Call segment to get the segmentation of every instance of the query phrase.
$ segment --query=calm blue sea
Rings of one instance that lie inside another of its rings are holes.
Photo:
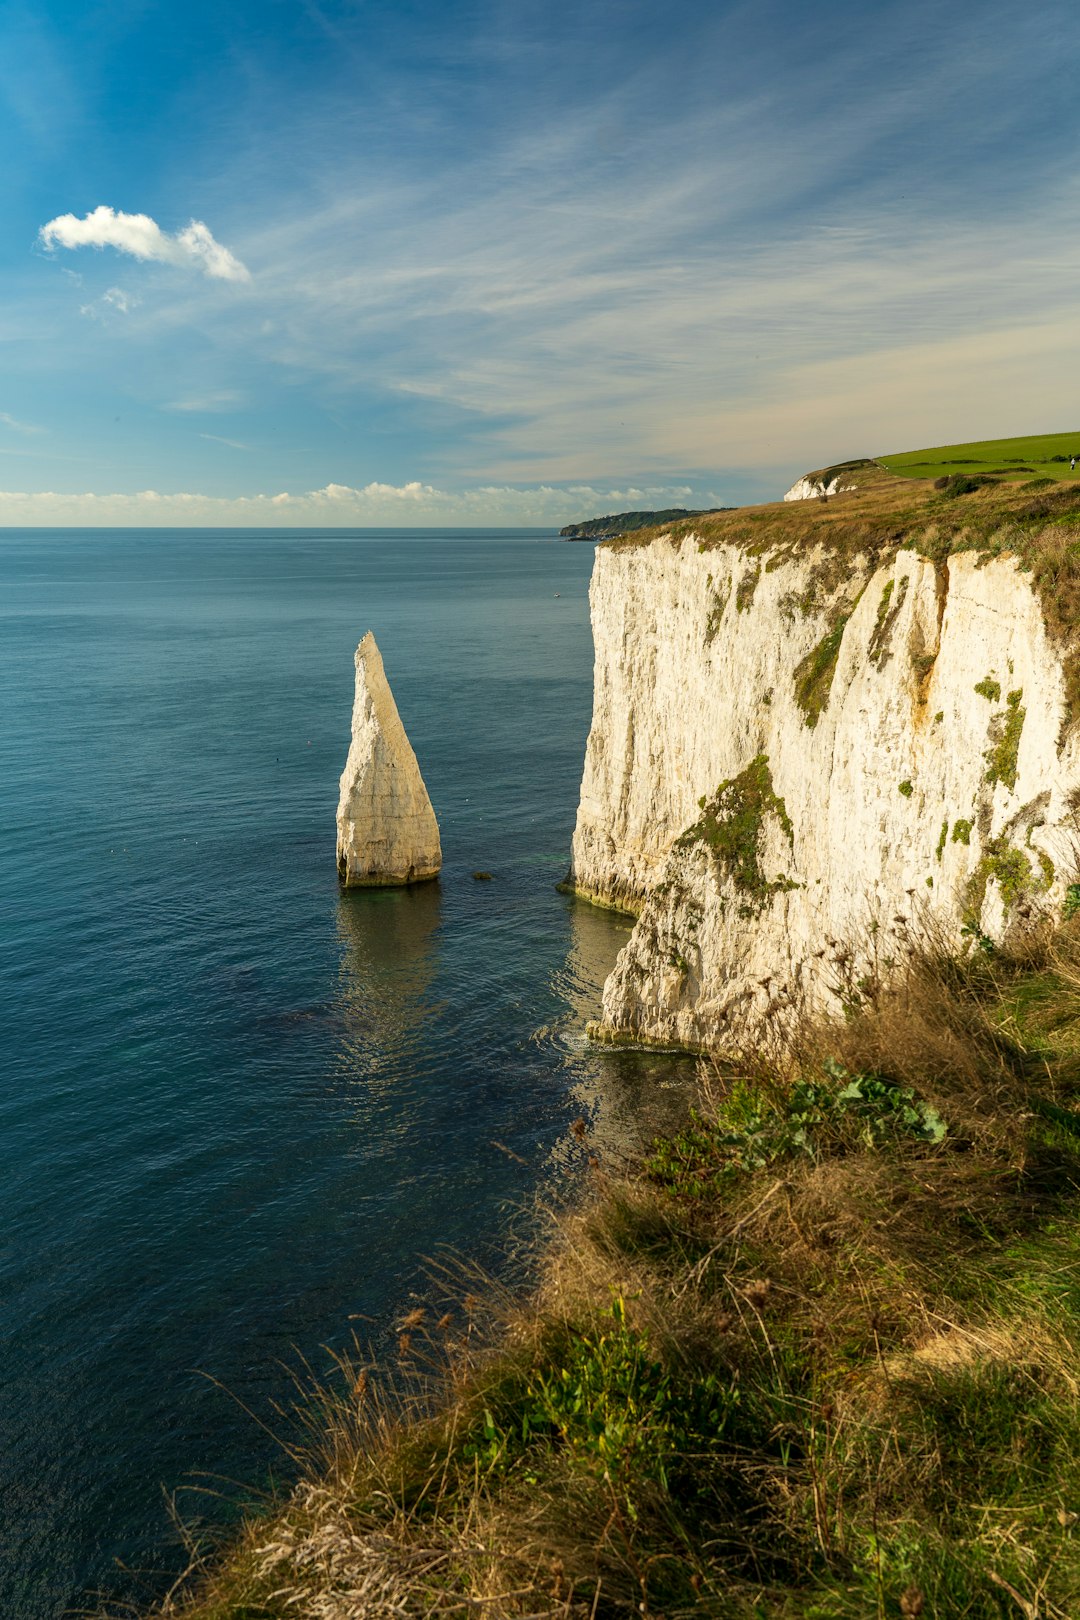
[[[2,531],[0,539],[0,1617],[48,1620],[103,1593],[147,1597],[183,1561],[162,1493],[180,1490],[183,1513],[220,1521],[240,1484],[259,1486],[286,1466],[273,1441],[242,1408],[270,1420],[302,1353],[316,1365],[357,1326],[390,1355],[394,1318],[424,1290],[424,1260],[445,1245],[493,1265],[538,1192],[564,1193],[583,1172],[569,1122],[585,1110],[609,1153],[626,1146],[681,1072],[667,1061],[592,1051],[582,1035],[627,924],[561,896],[591,704],[591,648],[586,595],[593,548],[534,532]],[[348,748],[355,644],[372,628],[441,823],[445,864],[440,882],[409,891],[342,895],[333,862],[337,781]]]

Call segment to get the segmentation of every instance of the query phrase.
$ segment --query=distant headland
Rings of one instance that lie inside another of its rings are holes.
[[[655,511],[634,511],[599,517],[568,525],[560,530],[560,536],[570,540],[600,540],[614,538],[626,533],[681,519],[735,509],[730,507],[695,510],[674,508]]]

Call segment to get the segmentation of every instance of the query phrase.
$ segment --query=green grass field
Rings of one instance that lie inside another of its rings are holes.
[[[1069,458],[1074,454],[1080,459],[1080,431],[941,446],[877,457],[878,462],[890,471],[905,477],[932,478],[960,473],[982,474],[995,472],[1026,479],[1037,476],[1068,480],[1080,476],[1080,465],[1075,473],[1070,471]]]

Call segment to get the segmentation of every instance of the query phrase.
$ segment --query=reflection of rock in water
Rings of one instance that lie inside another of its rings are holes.
[[[603,985],[633,927],[633,919],[579,900],[568,903],[571,942],[566,961],[554,979],[553,987],[566,1007],[566,1016],[540,1036],[562,1050],[572,1103],[586,1119],[589,1128],[586,1148],[569,1133],[557,1144],[553,1156],[561,1166],[593,1151],[614,1162],[634,1157],[651,1136],[682,1117],[697,1077],[697,1061],[683,1056],[599,1046],[586,1037],[585,1024],[598,1016]]]
[[[342,892],[338,902],[338,930],[344,947],[340,979],[340,1002],[344,1031],[341,1053],[342,1065],[357,1077],[391,1076],[409,1065],[402,1062],[418,1044],[423,1022],[433,1010],[427,996],[434,977],[437,954],[436,944],[442,899],[436,883],[416,887]]]

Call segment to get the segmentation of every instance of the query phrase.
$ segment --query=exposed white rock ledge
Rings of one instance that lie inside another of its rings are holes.
[[[337,866],[345,887],[395,886],[434,879],[442,865],[440,834],[436,818],[414,753],[399,716],[373,634],[368,631],[357,649],[351,744],[342,776],[337,817]]]

